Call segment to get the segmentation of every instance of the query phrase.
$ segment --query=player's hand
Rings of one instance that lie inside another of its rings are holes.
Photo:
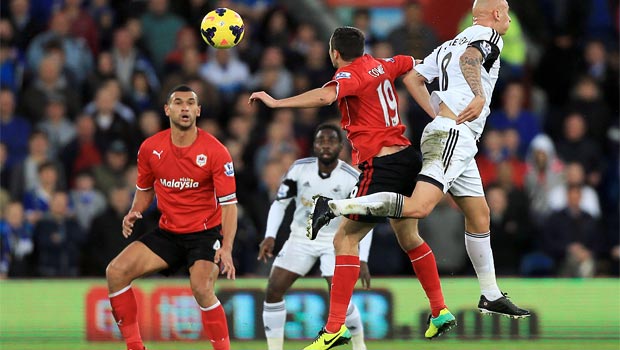
[[[359,277],[362,283],[363,288],[366,289],[370,289],[370,286],[371,276],[367,262],[360,261],[360,270]]]
[[[232,249],[223,247],[217,250],[216,250],[214,258],[214,263],[219,264],[220,268],[221,274],[226,274],[227,279],[235,279],[236,268],[235,269],[232,257]]]
[[[486,101],[483,97],[479,96],[474,96],[474,97],[469,104],[457,117],[456,123],[459,124],[469,121],[475,120],[481,114]]]
[[[259,253],[257,259],[257,260],[262,261],[266,263],[268,259],[272,258],[273,256],[273,251],[275,244],[275,238],[273,237],[265,237],[259,246]]]
[[[124,237],[127,238],[132,234],[133,230],[134,224],[138,219],[142,219],[142,215],[141,212],[135,211],[131,211],[123,218],[122,227],[122,232]]]
[[[277,100],[264,91],[258,91],[260,92],[256,92],[252,93],[249,99],[248,103],[251,104],[256,100],[260,100],[261,101],[267,106],[271,108],[275,108],[277,104]]]

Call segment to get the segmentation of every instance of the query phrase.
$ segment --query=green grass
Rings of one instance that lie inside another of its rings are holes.
[[[450,350],[541,350],[547,349],[578,350],[620,350],[620,339],[608,339],[604,340],[590,339],[577,340],[573,339],[515,340],[471,340],[439,339],[431,341],[420,340],[368,341],[367,346],[369,350],[409,350],[418,349],[431,350],[435,349]],[[21,341],[12,343],[4,342],[0,336],[0,349],[5,350],[124,350],[124,344],[119,342],[40,342],[30,343]],[[211,350],[210,344],[206,342],[147,342],[148,350]],[[266,349],[266,343],[262,341],[249,341],[245,342],[233,342],[231,349],[238,350],[257,350]],[[308,342],[292,341],[285,343],[285,350],[300,349],[309,344]],[[348,345],[336,348],[338,349],[347,350],[352,348]]]

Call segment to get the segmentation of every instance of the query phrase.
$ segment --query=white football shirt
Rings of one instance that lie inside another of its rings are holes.
[[[292,222],[290,226],[290,239],[304,242],[310,244],[314,243],[333,245],[333,238],[342,218],[338,217],[331,220],[329,224],[322,228],[314,241],[309,240],[306,235],[306,229],[313,203],[312,197],[317,194],[334,199],[347,199],[357,183],[359,175],[357,170],[345,162],[338,160],[338,164],[331,174],[320,174],[318,160],[315,156],[295,161],[284,177],[278,191],[277,196],[270,210],[268,219],[266,237],[275,237],[284,215],[284,211],[294,197],[296,206]],[[367,261],[372,232],[360,242],[360,260]]]
[[[431,82],[435,79],[439,79],[439,91],[431,92],[431,103],[435,112],[438,113],[440,102],[445,103],[457,116],[469,104],[474,96],[461,71],[460,64],[460,57],[468,47],[475,47],[482,53],[483,61],[481,68],[481,74],[482,86],[484,90],[486,102],[480,115],[477,119],[464,123],[478,135],[482,133],[487,118],[490,112],[491,97],[498,77],[500,65],[499,56],[503,47],[503,41],[499,33],[492,28],[478,25],[474,25],[467,28],[451,40],[445,42],[439,46],[420,63],[413,68],[426,78],[427,82]]]

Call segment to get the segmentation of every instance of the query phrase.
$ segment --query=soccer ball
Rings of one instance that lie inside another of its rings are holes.
[[[226,8],[218,8],[209,12],[202,20],[200,29],[202,38],[211,46],[218,49],[225,49],[230,48],[238,44],[242,39],[244,35],[244,25],[241,16],[233,10]]]

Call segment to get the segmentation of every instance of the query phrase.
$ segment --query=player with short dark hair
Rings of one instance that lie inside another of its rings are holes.
[[[352,161],[362,172],[350,197],[390,190],[403,195],[411,195],[416,183],[402,180],[416,177],[422,166],[420,153],[413,148],[409,140],[404,136],[405,128],[398,113],[398,99],[393,80],[405,74],[405,83],[415,64],[414,57],[399,55],[391,58],[379,59],[363,54],[364,35],[359,29],[351,27],[336,28],[331,38],[329,53],[332,63],[337,70],[334,78],[323,86],[292,97],[276,100],[263,91],[253,93],[250,97],[250,102],[258,100],[273,108],[302,107],[318,107],[328,105],[337,100],[341,113],[341,126],[346,132],[352,147]],[[346,313],[360,269],[358,244],[378,222],[384,222],[384,218],[355,215],[343,219],[334,237],[336,261],[330,298],[330,310],[326,326],[306,349],[328,349],[349,342],[350,332],[344,324]],[[389,219],[402,249],[408,254],[415,272],[429,300],[432,314],[425,336],[432,339],[456,325],[456,321],[445,305],[435,259],[431,249],[418,234],[417,219]],[[318,232],[311,234],[311,239],[316,238]]]
[[[128,246],[111,261],[106,270],[106,275],[113,314],[129,350],[145,350],[137,322],[137,305],[130,283],[136,278],[158,272],[168,275],[181,268],[189,268],[191,290],[202,311],[202,324],[206,335],[216,350],[230,350],[230,343],[225,311],[214,293],[214,286],[219,274],[226,274],[228,279],[235,279],[235,269],[231,255],[237,227],[236,189],[233,164],[229,152],[215,137],[196,127],[196,120],[202,111],[196,94],[189,86],[181,85],[172,90],[164,107],[165,114],[170,118],[170,129],[158,133],[146,139],[142,144],[138,153],[138,177],[136,183],[137,189],[131,209],[123,220],[122,234],[126,237],[131,235],[135,221],[142,218],[142,212],[148,208],[157,194],[157,207],[162,214],[157,229],[146,234]]]
[[[466,249],[477,275],[481,292],[478,307],[481,313],[498,314],[513,318],[522,318],[530,316],[530,312],[513,304],[497,285],[490,239],[490,211],[486,201],[481,178],[474,158],[477,152],[476,143],[483,131],[486,119],[490,112],[490,100],[499,74],[500,56],[503,45],[502,37],[510,26],[509,6],[506,0],[476,0],[472,8],[473,24],[455,37],[439,46],[414,68],[416,75],[412,77],[410,92],[418,104],[435,119],[425,127],[421,141],[421,148],[423,155],[423,167],[417,179],[417,185],[412,195],[408,196],[392,191],[381,192],[362,197],[342,200],[323,200],[320,212],[312,213],[318,225],[328,221],[334,215],[353,215],[361,213],[379,216],[425,218],[448,191],[465,215],[465,241]],[[425,83],[438,78],[440,89],[429,95]]]
[[[291,201],[295,201],[295,210],[291,224],[289,237],[274,260],[266,289],[265,301],[263,307],[263,322],[269,350],[282,350],[287,313],[284,295],[299,277],[307,274],[319,259],[321,274],[326,280],[330,289],[334,271],[335,257],[333,238],[339,222],[334,222],[324,228],[315,240],[309,242],[306,236],[306,227],[308,216],[312,209],[312,197],[318,193],[335,198],[347,198],[355,186],[359,175],[357,170],[338,158],[343,146],[343,139],[339,127],[331,124],[321,124],[316,130],[313,144],[314,156],[295,161],[284,177],[269,211],[265,236],[260,245],[258,259],[265,261],[273,256],[273,251],[278,230],[283,220],[287,208]],[[365,350],[364,329],[360,313],[355,304],[351,302],[347,310],[346,323],[352,335],[353,350]],[[367,263],[372,237],[370,233],[360,243],[360,278],[364,287],[370,287],[370,274]]]

